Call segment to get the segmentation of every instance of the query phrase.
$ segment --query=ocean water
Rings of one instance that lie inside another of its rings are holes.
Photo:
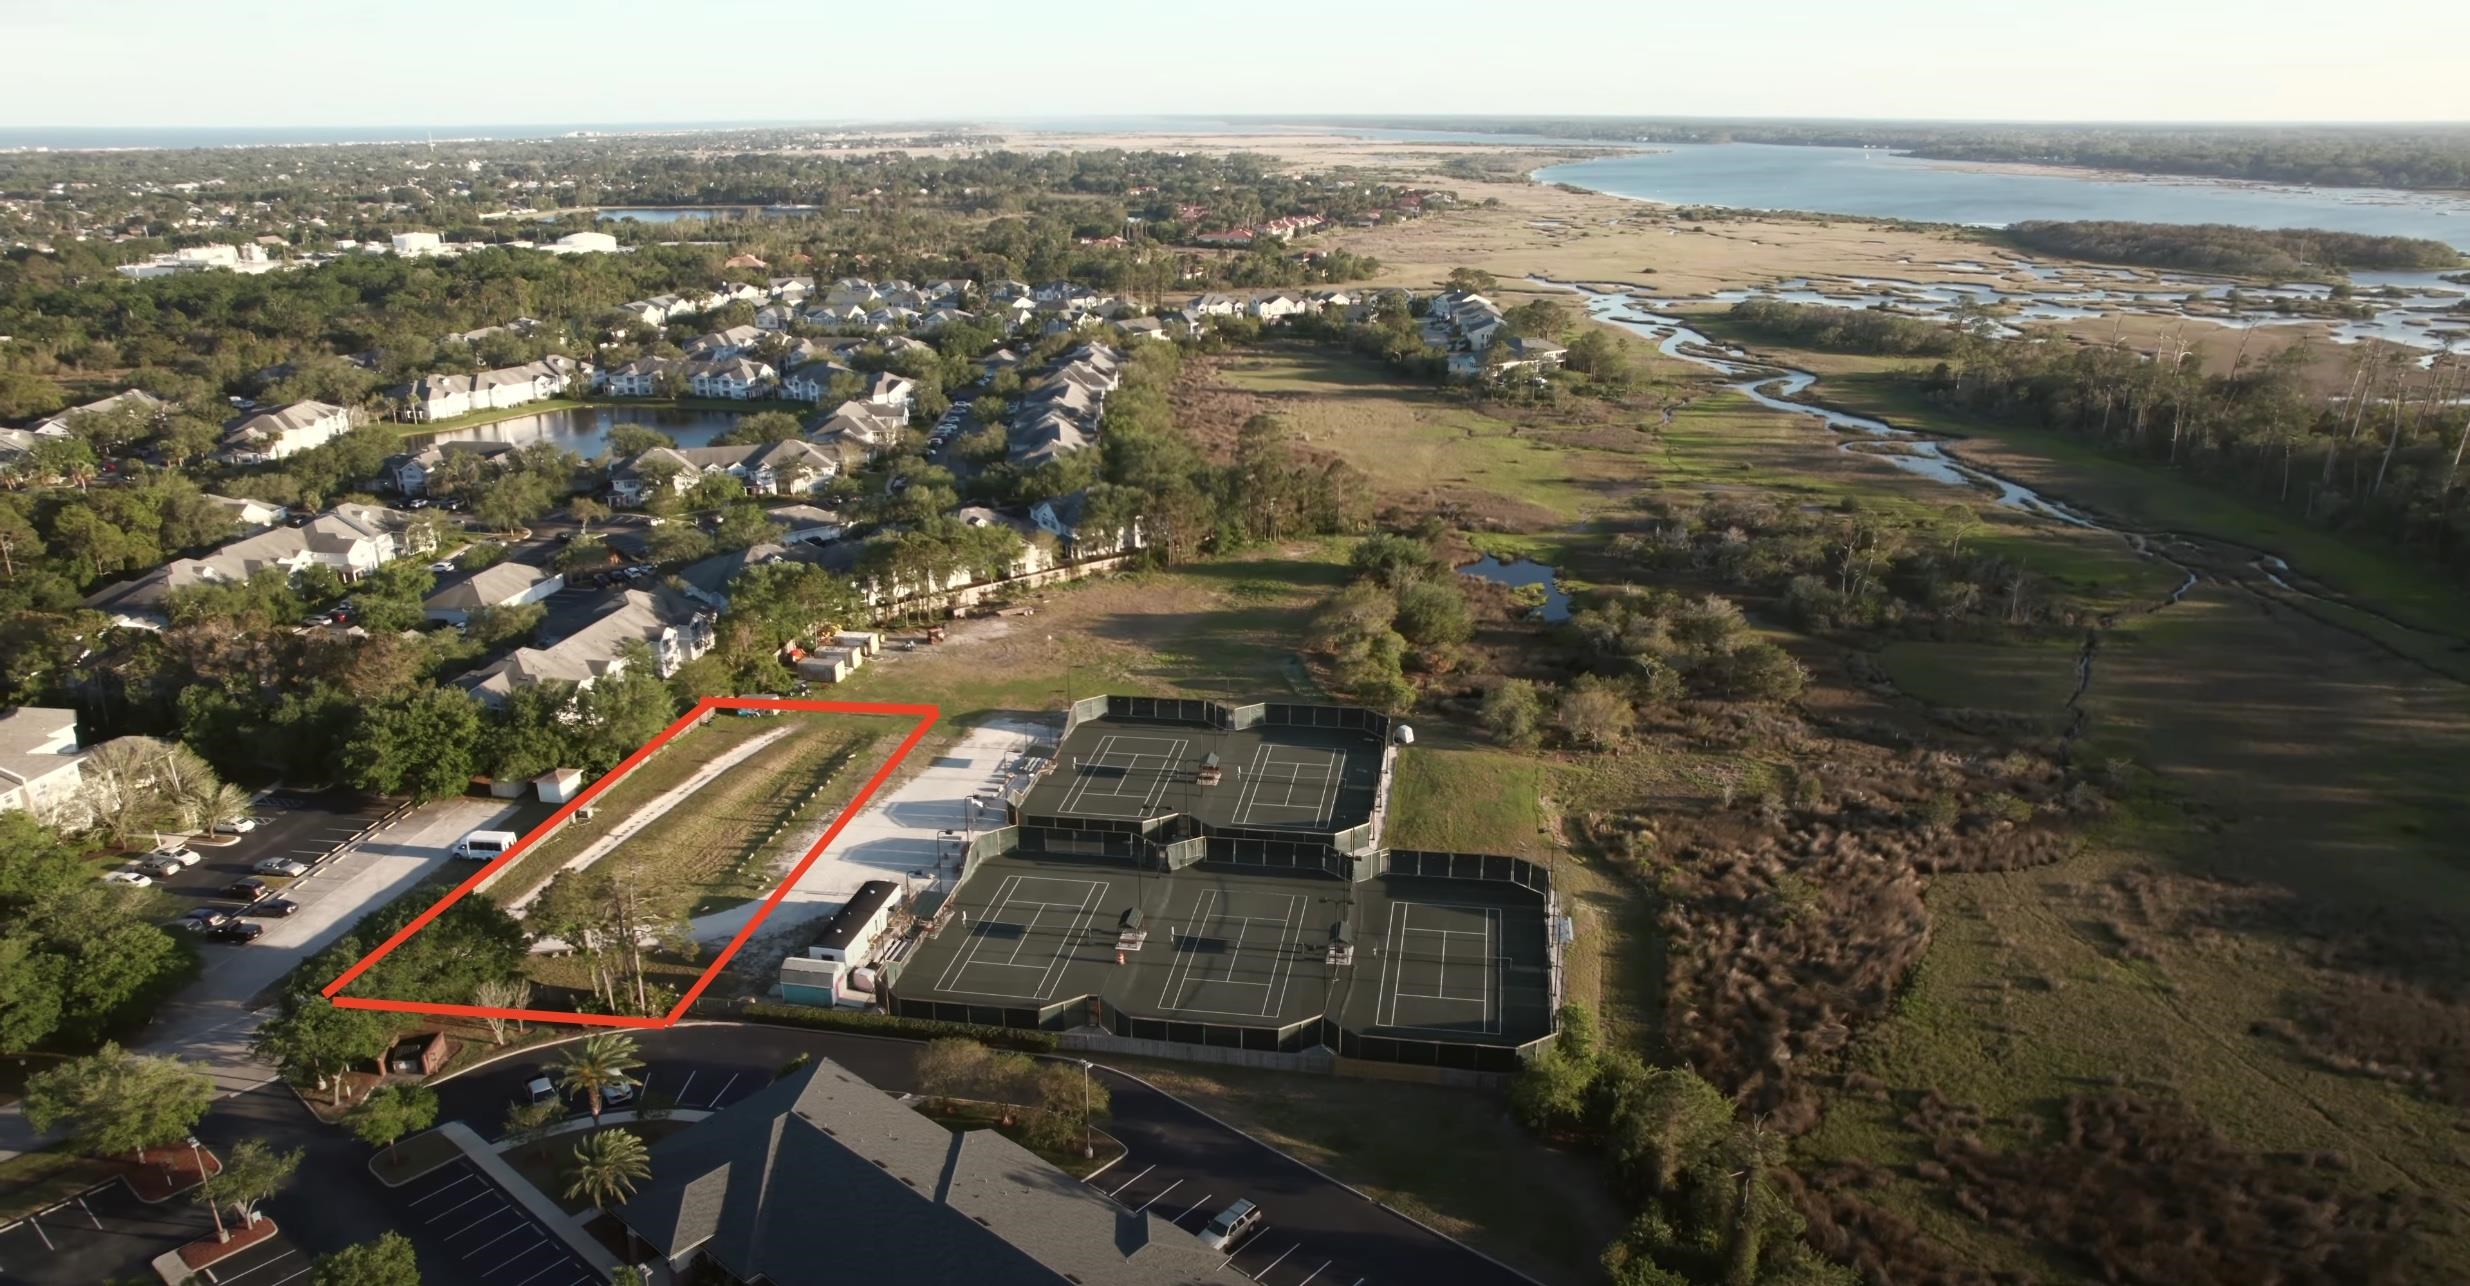
[[[2369,234],[2432,238],[2470,251],[2470,194],[2221,183],[2159,177],[2136,180],[1955,169],[1931,161],[1876,150],[1748,144],[1660,145],[1657,152],[1576,162],[1537,171],[1538,179],[1669,204],[1827,212],[1995,227],[2023,220],[2109,219],[2164,223],[2217,223],[2264,228],[2313,227]]]

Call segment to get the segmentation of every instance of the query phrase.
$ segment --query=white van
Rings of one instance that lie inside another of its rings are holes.
[[[457,858],[475,861],[491,861],[513,847],[520,839],[515,833],[506,831],[480,830],[468,834],[453,847],[452,852]]]

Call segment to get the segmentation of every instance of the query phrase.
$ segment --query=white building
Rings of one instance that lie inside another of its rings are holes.
[[[0,717],[0,809],[22,809],[47,822],[71,802],[80,783],[83,752],[78,748],[76,732],[77,715],[74,710],[38,707],[20,707]]]
[[[349,409],[317,401],[303,401],[248,415],[229,426],[223,439],[225,455],[239,462],[262,462],[282,459],[318,447],[351,430],[356,414]]]
[[[443,249],[442,238],[436,232],[415,231],[393,234],[391,240],[394,253],[405,256],[432,255],[441,253]]]

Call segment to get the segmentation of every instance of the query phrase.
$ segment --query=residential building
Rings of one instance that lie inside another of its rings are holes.
[[[463,676],[457,682],[485,704],[500,706],[515,689],[543,682],[565,682],[584,688],[601,677],[624,670],[623,648],[632,641],[647,645],[660,677],[668,678],[684,665],[708,652],[713,643],[714,615],[683,595],[664,588],[652,591],[628,590],[621,594],[601,616],[548,648],[521,648],[495,664]]]
[[[253,533],[270,528],[285,521],[289,515],[288,507],[260,500],[205,494],[202,498],[227,512],[235,524]]]
[[[565,588],[562,574],[511,560],[490,565],[432,594],[424,602],[424,615],[428,620],[457,624],[465,623],[474,611],[484,608],[505,608],[541,602]]]
[[[106,414],[133,407],[150,417],[162,415],[169,407],[164,401],[138,389],[129,389],[105,398],[72,407],[28,425],[26,431],[41,436],[66,436],[70,434],[69,423],[78,416],[90,414]]]
[[[1158,1286],[1243,1286],[1248,1283],[1158,1210],[1131,1212],[989,1129],[954,1133],[827,1060],[820,1059],[653,1146],[647,1186],[612,1212],[631,1238],[682,1280],[696,1272],[729,1283],[804,1286],[875,1280],[968,1283],[972,1286]]]
[[[601,373],[601,388],[607,395],[644,397],[657,396],[665,379],[684,370],[684,364],[677,359],[653,356],[646,356]]]
[[[393,559],[425,553],[434,547],[434,537],[425,536],[408,513],[367,505],[343,504],[300,527],[276,527],[230,543],[201,558],[178,559],[134,579],[108,586],[85,599],[83,605],[110,615],[117,624],[156,629],[167,623],[168,595],[190,585],[244,582],[257,572],[272,568],[294,575],[315,564],[330,567],[345,581],[355,580]]]
[[[394,253],[405,256],[436,255],[444,250],[442,239],[438,233],[423,231],[392,234],[391,242]]]
[[[1030,521],[1038,528],[1056,538],[1065,561],[1101,557],[1145,546],[1145,542],[1138,518],[1121,527],[1093,528],[1086,523],[1088,491],[1081,490],[1039,501],[1030,508]]]
[[[406,497],[428,495],[432,479],[451,457],[467,455],[478,456],[485,462],[493,462],[516,449],[512,444],[481,441],[451,441],[427,444],[415,450],[390,457],[383,463],[379,483]]]
[[[615,253],[619,248],[616,238],[611,234],[592,231],[585,231],[565,235],[540,248],[552,253],[563,254],[592,253]]]
[[[840,377],[857,375],[852,369],[829,357],[805,362],[791,369],[781,382],[779,391],[782,397],[822,405],[830,395],[833,382]]]
[[[811,493],[842,472],[838,455],[804,439],[792,439],[766,444],[694,447],[665,447],[649,449],[617,465],[611,476],[612,500],[621,505],[639,504],[665,474],[673,490],[684,493],[706,475],[724,473],[738,480],[750,493],[766,495],[797,495]]]
[[[904,419],[911,414],[916,385],[915,381],[890,372],[878,372],[865,387],[862,397],[865,401],[890,410]]]
[[[848,401],[840,404],[818,429],[808,435],[813,440],[835,438],[862,446],[872,455],[897,444],[907,426],[906,417],[876,403],[860,401]]]
[[[224,454],[238,462],[263,462],[282,459],[318,447],[349,431],[358,420],[355,411],[318,401],[302,401],[248,415],[230,424],[224,436]]]
[[[77,712],[68,709],[22,706],[0,716],[0,809],[21,809],[48,823],[70,805],[80,784],[83,753],[77,744]]]
[[[768,397],[777,382],[777,372],[767,364],[742,356],[722,360],[690,362],[686,368],[690,388],[699,397],[745,400]]]
[[[506,409],[559,396],[587,374],[582,364],[561,355],[553,355],[536,362],[467,375],[429,375],[394,391],[394,396],[406,418],[418,421],[440,420],[484,410]]]
[[[740,325],[700,336],[686,345],[685,350],[689,356],[709,361],[717,361],[739,356],[750,351],[764,332],[756,325]]]
[[[784,545],[823,544],[836,540],[846,533],[848,522],[844,514],[804,503],[774,507],[767,511],[767,517],[783,532],[779,538]]]

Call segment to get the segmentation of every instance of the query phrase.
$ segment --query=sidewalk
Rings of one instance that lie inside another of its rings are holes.
[[[582,1228],[594,1215],[571,1216],[545,1196],[500,1156],[496,1149],[461,1121],[446,1121],[438,1127],[439,1132],[455,1144],[474,1165],[536,1221],[553,1231],[581,1258],[607,1278],[622,1265],[602,1243]]]

